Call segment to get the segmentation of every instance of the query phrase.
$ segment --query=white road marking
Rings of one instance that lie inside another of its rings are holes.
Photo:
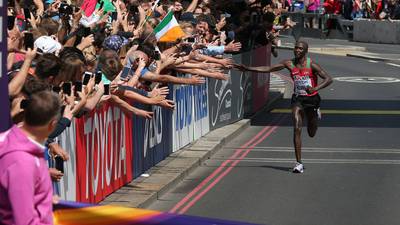
[[[369,62],[374,63],[378,63],[378,61],[370,60],[368,60]]]
[[[313,163],[314,164],[372,164],[379,165],[377,164],[390,165],[400,165],[400,160],[391,160],[369,159],[329,159],[316,158],[312,159],[302,159],[302,160],[305,164],[309,164]],[[291,163],[295,162],[295,158],[246,158],[242,159],[231,159],[232,161],[236,160],[240,160],[241,162],[270,163]],[[221,161],[225,161],[227,159],[225,158],[213,158],[209,160]]]
[[[391,63],[387,63],[385,64],[397,67],[400,67],[400,65],[398,64]]]
[[[318,148],[308,147],[306,148],[302,148],[302,152],[317,153],[347,153],[368,154],[400,154],[400,149],[377,149],[355,148]],[[292,147],[254,147],[252,151],[253,152],[294,152],[294,148]],[[229,149],[235,150],[239,148],[237,148],[231,147],[233,148],[225,147],[223,148],[226,150],[231,150]],[[245,149],[247,148],[242,148]]]

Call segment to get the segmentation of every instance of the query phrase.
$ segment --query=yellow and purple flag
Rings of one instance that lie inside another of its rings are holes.
[[[108,205],[94,205],[74,202],[62,201],[54,207],[54,224],[57,225],[131,225],[191,225],[252,225],[247,223],[224,220],[200,217],[174,214],[161,212],[150,210]]]

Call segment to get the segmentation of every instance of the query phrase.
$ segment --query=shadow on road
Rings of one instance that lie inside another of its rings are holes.
[[[319,127],[353,127],[357,128],[364,127],[387,128],[400,128],[400,101],[388,101],[366,100],[323,100],[321,104],[322,119],[319,123]],[[283,126],[292,126],[292,119],[290,109],[290,99],[283,99],[274,104],[273,109],[278,109],[289,110],[283,113],[267,112],[261,113],[251,120],[251,126],[272,126],[276,125]],[[334,110],[339,113],[329,113],[324,114],[324,110]],[[349,114],[344,114],[342,113],[349,110],[355,110],[356,112]],[[287,115],[281,122],[279,119],[283,115]],[[379,111],[381,112],[371,113],[365,111]],[[389,115],[390,111],[395,114]],[[361,113],[357,113],[358,110]]]
[[[259,167],[265,168],[278,170],[286,172],[292,171],[292,168],[290,167],[283,167],[277,166],[263,165],[265,166],[261,166]]]

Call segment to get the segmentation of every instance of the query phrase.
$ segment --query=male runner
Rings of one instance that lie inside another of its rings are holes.
[[[295,58],[291,60],[285,60],[276,65],[255,67],[249,67],[242,65],[236,65],[239,69],[257,72],[270,72],[279,71],[285,68],[290,71],[290,75],[294,82],[294,93],[291,100],[293,120],[294,124],[294,146],[297,163],[293,169],[293,172],[298,173],[303,173],[304,167],[301,158],[301,133],[304,115],[307,117],[307,130],[310,137],[314,137],[318,127],[318,117],[320,117],[320,113],[319,108],[321,99],[317,91],[326,87],[332,83],[332,78],[316,63],[307,57],[308,45],[305,41],[299,41],[295,44],[294,53]],[[318,76],[324,80],[319,84],[318,83]]]

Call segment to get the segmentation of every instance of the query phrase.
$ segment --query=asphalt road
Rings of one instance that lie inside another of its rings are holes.
[[[303,161],[306,168],[304,174],[294,174],[290,172],[295,162],[292,140],[292,125],[291,116],[288,112],[289,99],[284,99],[276,104],[273,111],[263,113],[252,121],[252,125],[225,146],[191,174],[175,188],[163,196],[149,208],[163,211],[273,225],[380,225],[398,225],[400,220],[400,150],[400,72],[398,67],[389,65],[383,62],[371,62],[364,59],[314,54],[310,56],[336,79],[332,85],[320,92],[323,100],[321,107],[323,115],[316,137],[310,139],[304,129],[303,136]],[[272,61],[276,61],[293,56],[290,51],[281,50],[279,58]],[[346,79],[354,82],[339,81],[337,77],[357,77]],[[394,83],[378,83],[389,81]]]

